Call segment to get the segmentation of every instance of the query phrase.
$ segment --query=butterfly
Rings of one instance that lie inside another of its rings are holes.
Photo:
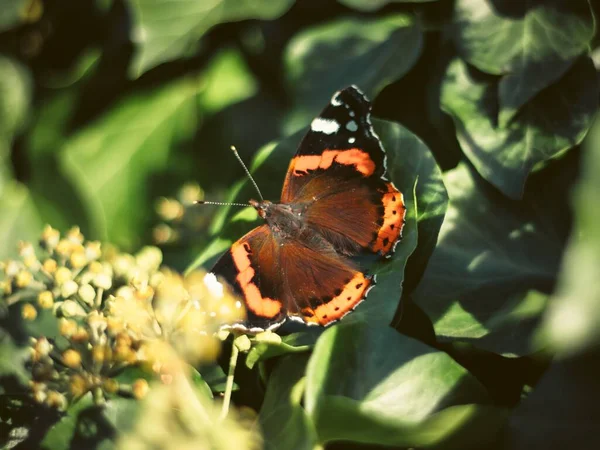
[[[380,140],[374,131],[370,119],[371,104],[357,86],[351,86],[335,93],[320,115],[313,120],[287,170],[279,203],[263,200],[249,202],[265,222],[242,237],[217,261],[210,273],[227,281],[244,302],[247,318],[226,328],[252,333],[276,329],[287,320],[299,321],[309,325],[327,326],[341,319],[365,299],[376,281],[376,276],[363,272],[351,258],[364,253],[390,257],[401,238],[406,210],[402,194],[386,176],[386,156]]]

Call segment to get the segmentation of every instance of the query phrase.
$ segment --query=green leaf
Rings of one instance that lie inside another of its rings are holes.
[[[431,317],[438,339],[469,339],[477,347],[507,355],[524,355],[530,352],[529,339],[546,304],[546,295],[534,290],[547,288],[553,285],[559,265],[569,225],[566,209],[568,189],[577,165],[576,157],[566,158],[531,179],[523,200],[519,202],[509,201],[486,183],[464,163],[444,175],[450,198],[450,203],[437,245],[420,284],[413,293],[413,300]]]
[[[80,413],[94,407],[92,397],[89,393],[70,407],[68,409],[63,417],[52,427],[49,430],[41,443],[42,447],[49,450],[67,450],[71,448],[71,442],[76,431]]]
[[[245,64],[242,56],[239,51],[231,49],[224,49],[214,56],[206,70],[202,75],[203,86],[198,98],[203,112],[208,113],[215,113],[229,106],[249,98],[257,92],[257,84]]]
[[[173,149],[193,134],[196,118],[195,105],[198,83],[195,79],[184,78],[152,90],[131,94],[100,118],[84,128],[68,140],[61,154],[63,168],[84,199],[88,214],[94,227],[94,235],[126,248],[131,248],[139,245],[145,217],[152,204],[148,187],[154,175],[163,170]]]
[[[576,354],[595,347],[600,337],[600,287],[598,283],[598,274],[600,270],[600,232],[598,225],[600,218],[600,211],[597,207],[597,200],[600,193],[600,181],[597,174],[600,169],[600,121],[597,117],[593,130],[586,142],[582,167],[583,173],[574,197],[575,215],[575,225],[562,264],[562,268],[556,292],[551,301],[537,338],[538,344],[548,346],[562,355]]]
[[[0,54],[0,157],[5,158],[8,147],[5,139],[7,139],[9,145],[14,135],[22,129],[28,114],[31,101],[31,78],[29,73],[26,68],[16,61],[6,57]]]
[[[453,438],[468,421],[478,414],[477,407],[470,403],[489,404],[487,392],[474,377],[448,355],[411,338],[402,335],[389,328],[356,323],[338,325],[326,330],[318,341],[310,359],[306,373],[305,408],[314,422],[320,442],[347,440],[366,443],[407,447],[432,445]],[[496,428],[500,423],[497,417],[490,422]],[[463,404],[456,411],[449,407]]]
[[[15,376],[22,384],[26,384],[31,376],[25,369],[25,362],[29,359],[30,349],[26,347],[19,348],[15,345],[9,335],[0,329],[0,377]],[[3,391],[2,395],[7,395]]]
[[[41,13],[44,5],[33,0],[3,0],[2,7],[0,10],[0,33],[16,27],[29,20],[29,9],[32,8]],[[38,17],[32,17],[35,21]]]
[[[130,74],[136,77],[161,63],[190,56],[202,35],[215,25],[222,23],[239,21],[249,19],[275,19],[287,11],[293,5],[293,0],[256,0],[252,1],[238,0],[204,0],[199,2],[194,0],[128,0],[133,14],[134,25],[131,37],[138,48],[130,69]]]
[[[207,399],[213,399],[212,391],[207,382],[203,378],[199,371],[192,367],[190,367],[191,374],[190,375],[190,379],[192,383],[199,395],[203,395]]]
[[[389,4],[400,3],[428,3],[433,2],[438,0],[339,0],[339,3],[351,8],[361,11],[368,12],[377,10]]]
[[[504,76],[499,85],[500,124],[506,125],[516,112],[539,92],[562,77],[580,55],[586,52],[595,33],[594,19],[588,0],[582,0],[535,2],[531,1],[515,2],[484,0],[458,0],[455,7],[456,41],[462,57],[482,71]]]
[[[572,358],[555,360],[531,392],[510,415],[505,442],[510,444],[503,448],[514,450],[574,448],[594,450],[598,443],[597,425],[600,421],[600,414],[597,400],[600,396],[600,385],[597,381],[600,377],[600,355],[595,351]]]
[[[313,348],[320,334],[321,329],[317,330],[308,330],[304,332],[295,333],[282,337],[281,342],[271,342],[269,341],[255,342],[251,349],[248,353],[246,359],[246,366],[251,369],[254,367],[257,362],[285,354],[292,353],[301,353],[306,352]]]
[[[416,62],[421,52],[422,42],[422,30],[418,20],[409,15],[397,14],[381,18],[368,20],[356,18],[346,18],[309,29],[295,36],[287,48],[285,57],[288,81],[294,100],[295,106],[286,128],[291,131],[295,131],[309,122],[324,107],[324,99],[330,98],[333,92],[355,83],[372,99],[386,86],[406,74]]]
[[[482,176],[508,196],[514,199],[521,198],[527,177],[536,165],[553,158],[581,142],[587,131],[594,113],[597,109],[598,81],[592,61],[588,57],[579,59],[560,81],[548,88],[527,104],[507,127],[498,126],[496,122],[497,104],[497,81],[485,81],[472,76],[464,62],[456,60],[450,64],[442,89],[441,100],[442,108],[452,115],[456,126],[457,137],[464,152]]]
[[[304,391],[304,374],[308,357],[304,355],[291,355],[281,359],[270,376],[264,400],[259,415],[259,422],[261,426],[265,449],[302,449],[311,450],[315,449],[317,442],[314,427],[301,404],[302,395]]]
[[[17,243],[21,240],[35,242],[39,236],[43,225],[40,219],[38,212],[27,188],[20,183],[12,181],[0,188],[0,220],[0,241],[2,244],[0,247],[0,258],[14,257],[18,254],[17,247]]]

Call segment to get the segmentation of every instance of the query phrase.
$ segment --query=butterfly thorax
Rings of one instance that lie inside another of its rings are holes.
[[[250,200],[250,204],[256,209],[260,217],[264,218],[274,234],[280,238],[288,238],[297,236],[307,227],[303,215],[306,208],[304,205],[287,204],[281,203],[277,204],[267,200],[263,200],[259,202],[255,200]]]

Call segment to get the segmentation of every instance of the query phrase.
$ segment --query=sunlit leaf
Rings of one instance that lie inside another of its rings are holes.
[[[136,45],[137,51],[130,70],[132,76],[137,76],[161,63],[188,56],[192,53],[200,37],[212,27],[220,23],[233,22],[248,19],[275,19],[287,11],[293,2],[289,0],[257,0],[249,2],[244,0],[128,0],[134,16],[134,26],[132,32],[132,38]]]
[[[286,62],[288,82],[293,95],[295,107],[287,126],[288,130],[295,131],[309,122],[322,109],[324,99],[328,99],[336,91],[355,83],[366,93],[369,98],[373,98],[387,85],[405,75],[415,63],[421,53],[422,41],[422,31],[419,21],[411,16],[398,14],[381,18],[368,20],[355,18],[346,18],[310,29],[299,34],[290,42],[286,52]]]
[[[279,362],[269,379],[265,398],[260,411],[259,420],[263,435],[265,449],[303,449],[310,450],[314,449],[317,442],[315,432],[312,424],[301,404],[302,396],[304,389],[304,374],[308,357],[304,355],[292,355],[284,358]]]
[[[518,2],[483,0],[457,0],[455,14],[457,42],[462,57],[481,70],[492,74],[505,75],[499,84],[500,124],[506,124],[516,112],[539,92],[559,79],[571,66],[577,57],[587,50],[595,31],[594,19],[588,0],[555,0],[543,2],[526,1]]]
[[[574,202],[576,219],[574,229],[562,263],[562,269],[556,294],[551,300],[548,312],[544,319],[537,341],[544,346],[548,345],[562,355],[573,354],[596,347],[600,336],[600,287],[597,280],[600,267],[600,231],[598,227],[600,219],[600,209],[595,207],[596,200],[600,194],[600,182],[598,178],[598,170],[600,170],[600,121],[596,120],[595,126],[586,143],[586,151],[584,155],[582,179],[577,187]]]
[[[521,198],[527,177],[537,164],[549,160],[582,141],[588,129],[593,115],[597,108],[598,80],[590,58],[580,58],[561,80],[541,93],[524,107],[516,118],[505,127],[497,126],[497,81],[481,79],[470,73],[466,65],[458,59],[451,63],[442,87],[441,103],[443,108],[452,115],[456,126],[458,139],[464,152],[482,176],[511,198],[516,199]]]
[[[345,440],[383,445],[406,446],[430,446],[454,438],[469,421],[479,414],[488,429],[500,426],[504,413],[487,415],[491,410],[477,412],[474,404],[484,405],[490,402],[487,393],[478,381],[448,355],[386,327],[373,327],[367,324],[341,324],[326,331],[318,341],[308,364],[306,375],[305,407],[313,421],[321,442]],[[466,448],[467,440],[455,448]],[[470,405],[453,409],[454,405]]]
[[[438,243],[419,286],[413,293],[413,300],[431,317],[438,339],[469,339],[477,347],[503,354],[521,355],[530,353],[529,339],[546,305],[546,292],[554,283],[569,228],[567,204],[568,189],[577,161],[572,158],[563,160],[563,164],[555,167],[547,174],[541,174],[531,181],[523,200],[519,202],[509,201],[488,185],[464,163],[445,174],[445,181],[450,197],[450,203],[440,234]]]
[[[61,155],[65,173],[70,177],[85,201],[96,235],[128,248],[140,242],[140,231],[145,222],[146,210],[151,208],[153,198],[149,198],[149,187],[153,176],[165,168],[169,156],[179,144],[192,135],[196,118],[195,101],[199,86],[195,80],[185,78],[150,91],[138,92],[127,97],[102,117],[87,126],[68,140]]]
[[[339,2],[351,8],[361,11],[373,11],[381,8],[389,4],[402,3],[428,3],[433,2],[438,0],[339,0]]]
[[[32,200],[30,193],[26,187],[19,183],[15,182],[10,182],[2,187],[0,194],[0,225],[0,240],[3,244],[0,247],[0,258],[12,256],[16,256],[17,252],[17,244],[20,240],[35,241],[38,237],[43,224],[40,219],[39,214]]]

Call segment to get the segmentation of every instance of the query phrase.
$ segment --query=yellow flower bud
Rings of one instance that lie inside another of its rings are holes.
[[[48,225],[46,225],[42,233],[41,240],[42,245],[46,248],[51,249],[55,248],[58,244],[60,237],[60,233],[55,229]]]
[[[21,312],[23,319],[31,321],[35,320],[38,314],[36,308],[32,305],[28,303],[26,303],[23,307],[21,311]]]
[[[69,299],[64,301],[63,300],[60,310],[64,316],[69,317],[85,316],[86,314],[85,310],[83,309],[81,305],[76,302]]]
[[[103,270],[103,264],[97,261],[92,261],[89,265],[89,270],[91,273],[98,274],[102,272]]]
[[[64,298],[68,298],[75,294],[78,290],[79,288],[78,284],[74,281],[72,280],[68,280],[63,283],[61,287],[61,296]]]
[[[110,276],[104,273],[99,273],[93,280],[93,282],[96,287],[106,290],[110,289],[112,285],[112,280]]]
[[[119,388],[119,383],[115,380],[111,378],[104,380],[102,387],[103,387],[104,391],[108,393],[113,394],[117,392]]]
[[[55,275],[55,279],[56,283],[60,286],[73,278],[72,272],[67,268],[65,267],[59,267],[56,271]]]
[[[73,268],[78,268],[76,269],[83,267],[87,264],[87,258],[84,250],[81,247],[81,249],[73,252],[70,257],[70,263]]]
[[[84,342],[89,340],[89,334],[86,329],[82,327],[78,327],[78,328],[75,333],[71,336],[71,340],[74,342]]]
[[[81,229],[77,226],[73,226],[67,233],[67,238],[72,242],[75,244],[82,244],[84,240],[84,237],[80,230]]]
[[[52,292],[48,291],[43,291],[38,294],[38,297],[37,302],[40,307],[44,309],[49,309],[53,307],[54,303],[54,298]]]
[[[75,334],[77,331],[77,324],[74,320],[63,318],[61,318],[59,322],[59,331],[61,335],[68,338]]]
[[[89,387],[88,383],[84,377],[78,374],[73,374],[70,378],[69,388],[71,393],[74,397],[78,397],[84,394],[88,391]]]
[[[85,302],[90,305],[93,305],[94,301],[96,297],[96,291],[92,286],[88,284],[84,284],[79,288],[78,293],[79,297]]]
[[[67,401],[64,395],[56,391],[49,391],[47,395],[46,404],[51,407],[58,409],[66,409],[67,405]]]
[[[81,354],[77,351],[73,349],[69,349],[62,353],[62,359],[64,364],[68,367],[75,369],[80,367],[81,363]]]
[[[52,348],[52,346],[48,340],[44,337],[40,337],[42,338],[37,339],[34,346],[34,350],[37,354],[39,356],[47,356],[50,352]]]
[[[52,259],[48,259],[46,260],[45,260],[42,266],[43,270],[50,274],[52,274],[56,272],[57,268],[57,264],[56,260]]]
[[[144,379],[138,379],[133,383],[132,387],[132,391],[135,398],[139,400],[144,398],[147,394],[149,390],[149,386],[147,381]]]
[[[30,272],[25,270],[21,270],[17,275],[15,279],[15,283],[18,288],[24,288],[28,286],[33,280],[33,276]]]
[[[10,282],[6,281],[0,281],[0,294],[9,295],[12,293],[12,287]]]
[[[89,261],[93,261],[98,259],[100,258],[102,254],[101,247],[101,243],[98,241],[91,241],[86,243],[85,248],[85,253],[86,257]]]
[[[58,243],[55,249],[56,253],[62,257],[67,257],[71,254],[73,246],[73,243],[66,239],[61,239]]]

